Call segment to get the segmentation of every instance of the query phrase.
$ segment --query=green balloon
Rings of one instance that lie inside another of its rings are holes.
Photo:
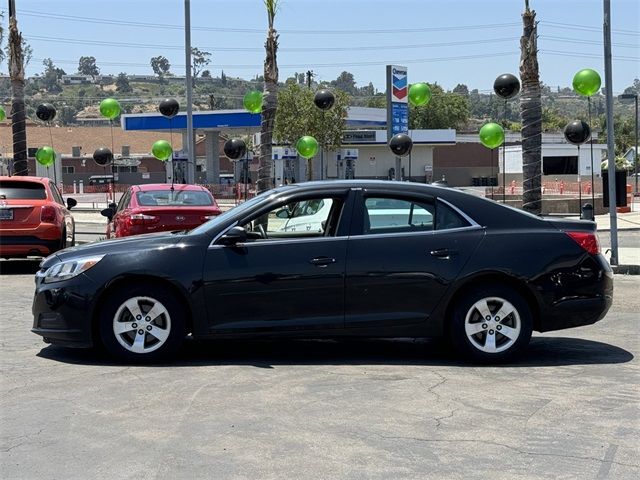
[[[590,69],[583,69],[576,73],[573,79],[573,88],[580,95],[589,97],[597,93],[601,86],[601,78],[597,71]]]
[[[54,164],[55,160],[56,154],[53,148],[49,146],[39,147],[35,155],[37,161],[42,165],[48,167]]]
[[[496,148],[503,144],[505,139],[505,135],[502,126],[496,123],[486,123],[480,130],[479,135],[481,143],[486,147],[490,149]]]
[[[410,86],[409,91],[408,97],[411,104],[415,106],[419,106],[426,105],[430,101],[432,94],[429,85],[425,83],[417,83]]]
[[[161,161],[165,161],[169,160],[172,156],[173,150],[171,145],[168,141],[164,140],[158,140],[153,144],[152,149],[152,153],[155,158]]]
[[[0,121],[4,121],[6,118],[6,113],[3,107],[1,105],[0,108]]]
[[[107,98],[102,101],[99,108],[101,115],[111,120],[117,117],[120,113],[120,106],[117,100],[112,98]]]
[[[244,95],[243,102],[244,108],[251,113],[256,114],[261,112],[262,108],[263,98],[263,93],[257,90],[251,90]]]
[[[310,136],[302,136],[296,143],[295,147],[299,155],[305,159],[309,159],[315,156],[318,150],[318,142],[314,137]]]

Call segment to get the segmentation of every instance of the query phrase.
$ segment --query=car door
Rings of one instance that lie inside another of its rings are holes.
[[[114,215],[108,226],[109,232],[109,238],[114,238],[120,236],[120,232],[126,231],[125,223],[127,219],[129,207],[132,195],[132,190],[129,190],[123,194],[118,204]]]
[[[203,275],[210,331],[227,333],[341,329],[344,325],[344,282],[348,224],[351,213],[351,201],[348,190],[336,193],[316,195],[311,198],[290,198],[285,202],[270,206],[268,211],[252,212],[237,223],[247,228],[249,237],[247,241],[234,246],[226,246],[215,242],[208,248]],[[332,201],[332,208],[323,221],[325,231],[283,231],[282,209],[294,212],[296,203],[303,200]],[[266,218],[267,222],[263,234],[257,224]]]
[[[483,234],[482,229],[450,205],[431,197],[390,195],[382,192],[369,191],[361,193],[355,203],[353,227],[349,242],[346,266],[346,303],[345,323],[347,327],[380,327],[423,322],[427,320],[476,248]]]
[[[70,245],[75,237],[75,225],[73,217],[70,212],[65,205],[64,200],[57,186],[53,183],[49,183],[53,200],[60,205],[60,208],[64,218],[63,217],[64,228]]]

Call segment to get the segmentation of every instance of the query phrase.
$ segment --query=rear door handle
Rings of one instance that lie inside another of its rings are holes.
[[[438,258],[443,258],[445,259],[458,254],[458,250],[446,249],[448,248],[443,248],[441,249],[437,249],[430,252],[431,255]]]
[[[320,267],[325,267],[336,262],[336,258],[326,257],[317,257],[312,259],[308,262],[314,265]]]

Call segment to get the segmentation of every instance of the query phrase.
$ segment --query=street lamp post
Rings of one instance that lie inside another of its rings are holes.
[[[617,97],[621,100],[628,100],[633,99],[635,103],[635,139],[634,162],[634,169],[635,187],[634,192],[637,197],[638,193],[638,124],[639,120],[638,113],[638,94],[622,94]]]

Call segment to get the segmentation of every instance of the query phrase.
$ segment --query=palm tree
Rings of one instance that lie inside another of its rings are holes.
[[[272,140],[277,108],[277,95],[278,77],[277,56],[278,40],[279,36],[274,27],[274,19],[278,6],[279,0],[264,0],[268,19],[268,32],[265,44],[266,55],[264,63],[264,84],[261,126],[260,151],[257,189],[258,193],[268,190],[272,187]]]
[[[535,20],[536,12],[529,9],[529,0],[525,0],[525,11],[522,16],[523,20],[523,34],[520,41],[521,52],[520,71],[522,90],[520,103],[521,107],[522,132],[523,170],[523,208],[537,215],[541,212],[541,155],[542,133],[542,115],[541,94],[537,53],[537,24]]]
[[[10,16],[9,23],[9,36],[8,40],[9,52],[9,71],[12,88],[12,106],[11,110],[14,158],[13,163],[14,173],[17,175],[28,175],[27,150],[25,117],[24,84],[24,64],[23,39],[17,27],[17,22],[15,14]]]

